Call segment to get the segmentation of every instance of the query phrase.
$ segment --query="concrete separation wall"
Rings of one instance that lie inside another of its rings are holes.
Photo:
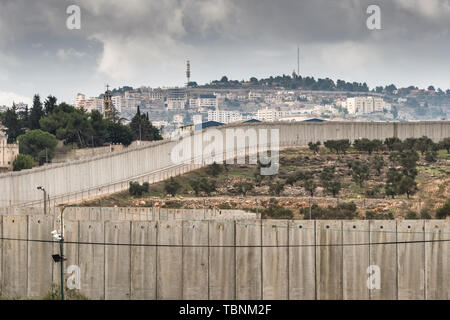
[[[98,221],[65,221],[66,281],[74,281],[69,271],[76,266],[80,268],[80,291],[91,299],[297,299],[375,299],[406,299],[410,300],[437,299],[450,300],[450,260],[449,255],[450,221],[436,220],[370,221],[317,221],[247,220],[220,220]],[[3,295],[14,297],[42,297],[53,283],[59,283],[59,264],[53,263],[51,255],[59,252],[58,243],[51,240],[50,230],[60,226],[59,217],[10,215],[0,218],[0,251],[2,264],[0,270],[0,289]]]
[[[162,141],[129,148],[125,150],[81,160],[58,164],[54,164],[20,172],[13,172],[0,175],[0,207],[24,205],[32,206],[43,205],[42,193],[36,186],[44,186],[50,196],[52,206],[62,203],[77,202],[128,189],[129,181],[147,182],[153,183],[200,168],[212,160],[211,154],[200,155],[200,158],[192,156],[190,160],[179,164],[173,164],[172,159],[175,146],[185,143],[194,151],[196,139],[189,136],[176,141]],[[402,139],[413,137],[427,136],[436,142],[450,136],[450,122],[413,122],[409,123],[367,122],[281,123],[263,123],[232,125],[222,127],[205,129],[203,139],[205,144],[208,136],[213,136],[219,132],[224,138],[228,129],[242,129],[241,134],[245,135],[249,129],[264,130],[279,129],[279,146],[283,148],[307,145],[310,141],[323,141],[333,139],[348,139],[352,141],[359,138],[382,139],[395,136]],[[237,153],[251,154],[253,149],[246,146],[242,148],[235,145],[229,146],[225,143],[219,144],[218,151],[223,150],[222,154]],[[271,148],[259,141],[258,149]]]

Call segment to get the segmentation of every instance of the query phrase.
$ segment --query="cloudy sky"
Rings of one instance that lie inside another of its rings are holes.
[[[297,44],[301,47],[301,75],[365,82],[371,87],[393,83],[400,86],[416,85],[420,87],[431,85],[445,89],[450,88],[450,0],[216,0],[19,0],[0,0],[0,105],[9,105],[12,100],[29,102],[35,92],[45,96],[53,94],[61,101],[73,102],[75,94],[81,92],[94,97],[104,90],[106,82],[114,87],[127,85],[159,87],[183,85],[185,81],[185,62],[190,58],[192,67],[192,80],[202,84],[226,76],[237,80],[274,75],[290,74],[296,66]],[[371,3],[381,7],[381,30],[369,30],[366,25],[367,8]],[[66,27],[67,7],[74,4],[81,8],[81,30],[70,30]]]

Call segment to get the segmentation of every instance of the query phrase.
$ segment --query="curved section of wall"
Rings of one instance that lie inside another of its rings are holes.
[[[50,196],[52,205],[67,202],[76,202],[127,189],[130,181],[148,182],[152,183],[199,168],[205,164],[212,162],[211,155],[205,155],[195,156],[198,148],[195,136],[187,136],[178,141],[163,141],[95,157],[88,159],[59,164],[55,164],[29,170],[4,174],[0,175],[0,207],[4,207],[20,205],[42,205],[43,193],[36,188],[43,185]],[[332,139],[347,139],[354,140],[359,138],[380,139],[396,136],[402,139],[413,137],[427,136],[436,142],[450,136],[450,122],[381,123],[377,122],[339,122],[307,123],[303,122],[285,123],[259,123],[234,125],[212,128],[203,131],[203,141],[212,137],[224,137],[217,153],[228,154],[230,149],[225,142],[227,130],[243,130],[238,133],[232,152],[238,152],[237,140],[249,140],[241,135],[253,130],[257,132],[278,129],[281,148],[286,147],[304,146],[311,141],[324,141]],[[190,146],[190,154],[183,163],[176,163],[172,162],[174,147],[183,143]],[[247,154],[251,153],[247,146],[243,151]],[[260,140],[257,147],[260,148]]]

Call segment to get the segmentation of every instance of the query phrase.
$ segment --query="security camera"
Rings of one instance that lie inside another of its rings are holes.
[[[53,237],[54,238],[57,240],[61,240],[61,236],[58,234],[57,230],[53,230],[51,233],[51,234]]]

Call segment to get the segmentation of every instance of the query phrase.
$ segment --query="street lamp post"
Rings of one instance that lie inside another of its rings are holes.
[[[38,186],[37,189],[43,191],[43,195],[44,207],[44,214],[47,214],[47,193],[44,187],[40,186]]]

